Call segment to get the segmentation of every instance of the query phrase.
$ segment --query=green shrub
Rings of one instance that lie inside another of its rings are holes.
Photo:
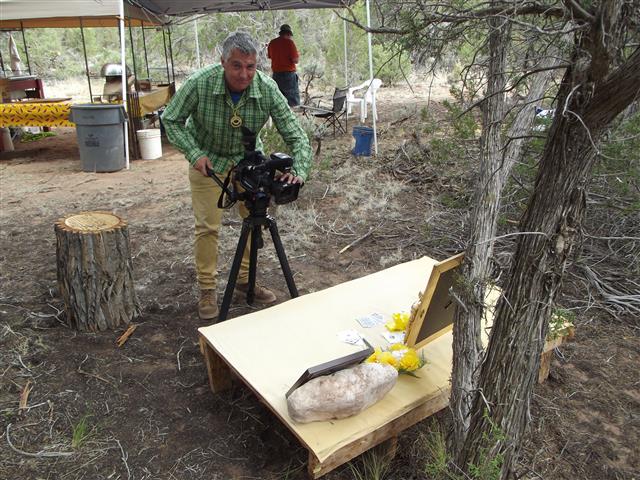
[[[292,153],[284,141],[274,124],[271,125],[267,124],[260,132],[260,137],[263,143],[264,151],[266,155],[276,152],[281,152],[292,156]],[[313,121],[305,118],[299,118],[299,121],[308,138],[310,145],[314,137],[315,127]]]
[[[391,459],[381,448],[374,448],[364,453],[354,461],[350,462],[349,466],[354,480],[383,480],[389,476]]]
[[[417,440],[421,453],[425,459],[423,470],[427,477],[434,480],[451,478],[448,473],[448,469],[450,458],[447,450],[445,436],[439,424],[436,420],[432,420],[425,433],[421,433]]]
[[[474,139],[476,135],[476,131],[478,130],[478,125],[471,112],[462,113],[464,112],[460,105],[446,100],[443,101],[443,106],[447,109],[451,124],[457,137],[461,139]]]
[[[429,142],[431,157],[432,162],[437,165],[440,165],[450,161],[456,162],[464,155],[464,151],[460,144],[455,139],[441,138],[432,138]]]
[[[439,125],[437,120],[431,111],[425,107],[420,108],[420,118],[422,126],[422,130],[426,135],[432,135],[439,130]]]
[[[626,119],[613,129],[602,146],[600,160],[595,169],[596,174],[609,174],[613,172],[616,174],[609,183],[609,187],[613,190],[613,196],[620,197],[627,197],[631,194],[637,198],[637,186],[640,182],[640,110]],[[632,208],[640,208],[637,199]]]
[[[73,426],[72,433],[72,437],[71,446],[76,449],[80,447],[84,442],[91,434],[93,430],[89,425],[88,420],[90,417],[90,415],[84,415],[77,424]]]

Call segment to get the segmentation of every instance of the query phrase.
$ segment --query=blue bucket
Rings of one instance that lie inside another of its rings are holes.
[[[355,147],[351,151],[352,154],[358,156],[371,156],[371,148],[373,136],[373,130],[371,127],[361,126],[354,126],[352,134],[355,140]]]

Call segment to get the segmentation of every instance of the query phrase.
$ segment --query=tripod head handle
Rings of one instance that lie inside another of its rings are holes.
[[[218,199],[218,208],[222,208],[227,209],[234,205],[239,198],[236,191],[229,188],[230,183],[231,179],[231,171],[227,176],[224,181],[224,182],[220,180],[213,170],[206,167],[207,174],[221,187],[222,191],[221,195]],[[225,195],[227,200],[225,201]]]

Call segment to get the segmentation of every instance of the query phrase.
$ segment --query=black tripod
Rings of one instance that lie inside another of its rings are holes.
[[[243,221],[241,232],[218,317],[219,321],[226,321],[244,252],[250,233],[251,235],[248,290],[246,298],[249,304],[253,304],[256,278],[257,256],[258,250],[264,246],[262,234],[262,228],[268,226],[291,297],[294,298],[298,296],[298,292],[294,282],[292,273],[280,238],[275,219],[267,213],[270,199],[269,194],[262,192],[258,192],[245,200],[245,204],[250,213]],[[215,175],[211,176],[219,182]],[[248,192],[244,192],[242,196],[246,196]]]
[[[287,203],[296,199],[300,184],[274,183],[274,175],[277,170],[281,172],[290,172],[293,159],[287,155],[279,153],[272,154],[270,161],[259,151],[255,150],[256,134],[242,125],[242,142],[245,148],[244,160],[229,172],[223,183],[212,170],[208,170],[208,175],[221,187],[222,192],[218,200],[218,208],[229,208],[238,200],[243,200],[250,214],[243,220],[241,233],[236,250],[218,318],[220,322],[226,320],[248,238],[251,233],[249,272],[247,295],[247,302],[253,305],[255,290],[256,270],[258,249],[263,248],[262,227],[268,227],[270,232],[291,297],[295,299],[298,295],[291,271],[277,228],[275,219],[267,213],[272,192],[277,203]],[[242,189],[236,188],[234,179],[237,179]]]

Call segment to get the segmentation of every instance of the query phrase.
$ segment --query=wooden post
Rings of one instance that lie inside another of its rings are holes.
[[[218,393],[231,387],[232,383],[232,377],[230,368],[228,366],[213,349],[207,342],[205,338],[201,335],[199,339],[200,349],[204,357],[208,375],[210,387],[213,393]]]
[[[552,359],[554,354],[553,350],[548,350],[550,351],[543,352],[541,356],[540,366],[538,374],[538,383],[544,383],[547,379],[550,373],[550,368]]]
[[[573,340],[575,336],[575,328],[572,324],[568,323],[563,325],[556,337],[545,342],[541,356],[540,365],[538,373],[538,383],[544,383],[547,379],[549,377],[551,364],[554,353],[554,349],[569,341]]]
[[[127,324],[135,317],[139,315],[139,306],[134,289],[127,225],[123,219],[109,212],[84,212],[67,216],[54,223],[57,242],[57,269],[58,287],[65,303],[68,325],[80,331],[96,331],[116,328],[123,324]]]

